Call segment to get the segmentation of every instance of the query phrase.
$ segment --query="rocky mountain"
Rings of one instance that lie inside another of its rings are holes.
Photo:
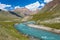
[[[13,11],[16,12],[20,15],[24,16],[28,16],[34,14],[35,14],[39,11],[38,10],[34,11],[30,11],[29,9],[25,8],[17,8]]]
[[[54,0],[52,1],[45,5],[45,6],[40,12],[44,13],[45,12],[52,11],[53,9],[56,10],[59,9],[60,4],[59,6],[60,2],[60,0]],[[55,9],[55,8],[56,8],[57,9]]]
[[[17,20],[25,17],[28,16],[35,14],[40,10],[32,11],[28,10],[30,9],[24,8],[16,8],[15,10],[11,11],[7,11],[0,9],[0,17],[1,21],[6,20],[12,20],[16,19]]]

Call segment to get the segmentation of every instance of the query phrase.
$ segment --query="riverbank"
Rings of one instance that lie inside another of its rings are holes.
[[[42,25],[38,25],[30,24],[26,24],[30,27],[32,27],[44,30],[56,33],[60,34],[60,29],[55,29],[48,27],[46,27]]]

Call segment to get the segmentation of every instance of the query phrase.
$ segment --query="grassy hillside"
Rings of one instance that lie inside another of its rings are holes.
[[[38,12],[40,13],[33,15],[32,21],[33,20],[38,21],[39,20],[43,21],[44,20],[52,19],[53,18],[60,17],[60,5],[58,3],[56,7],[52,9],[53,8],[49,8],[51,9],[43,13]],[[54,6],[53,5],[53,7],[54,7]]]
[[[20,33],[14,28],[14,24],[19,23],[20,23],[22,18],[17,14],[13,12],[11,12],[0,10],[0,40],[29,40],[29,37],[26,36]]]
[[[25,36],[17,31],[14,27],[15,22],[0,22],[0,40],[26,40],[30,39],[26,36]]]
[[[46,5],[42,10],[39,10],[41,11],[34,15],[33,16],[31,20],[35,21],[37,25],[38,23],[39,25],[42,24],[46,26],[58,29],[60,29],[60,24],[59,26],[60,22],[60,3],[59,2],[60,0],[53,0],[53,1],[47,4]]]
[[[13,13],[6,11],[0,9],[0,21],[10,21],[8,20],[13,21],[15,20],[13,19],[17,19],[17,20],[22,18],[17,16],[19,15],[17,13],[13,14],[14,12]]]

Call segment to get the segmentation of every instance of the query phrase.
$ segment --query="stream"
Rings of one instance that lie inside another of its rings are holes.
[[[27,23],[21,23],[14,26],[19,32],[20,32],[26,35],[30,36],[35,37],[42,40],[60,40],[60,34],[58,34],[47,31],[35,28],[34,28],[27,26]]]

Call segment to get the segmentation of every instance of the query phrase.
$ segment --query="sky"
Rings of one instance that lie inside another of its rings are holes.
[[[12,10],[18,8],[23,8],[24,7],[28,9],[33,11],[37,9],[40,9],[46,5],[44,4],[46,4],[52,1],[53,0],[0,0],[0,9],[7,10]]]

